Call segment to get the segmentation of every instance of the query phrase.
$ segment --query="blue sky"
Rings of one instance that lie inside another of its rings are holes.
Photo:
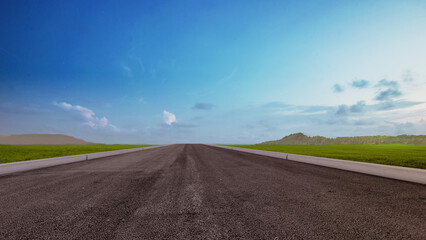
[[[47,133],[67,134],[90,141],[109,143],[152,143],[156,144],[184,142],[221,143],[253,143],[280,138],[288,134],[301,131],[309,135],[337,136],[426,134],[426,1],[380,1],[79,1],[0,1],[0,134]]]

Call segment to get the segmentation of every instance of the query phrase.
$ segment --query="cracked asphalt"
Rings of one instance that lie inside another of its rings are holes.
[[[178,144],[148,150],[13,174],[0,177],[0,239],[426,239],[426,186],[422,185],[257,155],[204,145]]]

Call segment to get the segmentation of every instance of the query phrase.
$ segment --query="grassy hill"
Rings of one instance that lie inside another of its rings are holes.
[[[426,144],[426,135],[409,135],[387,136],[370,136],[350,137],[346,137],[328,138],[320,136],[309,137],[302,133],[296,133],[287,136],[279,140],[264,142],[260,144],[267,145],[318,145],[341,144],[410,144],[421,145]]]

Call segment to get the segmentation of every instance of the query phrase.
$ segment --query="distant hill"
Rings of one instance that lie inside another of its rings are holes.
[[[415,144],[419,145],[422,144],[426,144],[426,135],[409,135],[387,136],[370,136],[350,137],[346,137],[328,138],[320,136],[309,137],[302,133],[296,133],[287,136],[279,140],[264,142],[260,144],[269,145],[315,145],[338,144]]]
[[[6,136],[0,135],[0,144],[11,145],[79,145],[94,144],[83,140],[75,138],[70,136],[58,134],[24,134],[20,135],[14,135]]]

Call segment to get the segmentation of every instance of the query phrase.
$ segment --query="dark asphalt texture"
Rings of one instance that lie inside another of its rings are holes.
[[[0,239],[300,239],[426,239],[426,186],[312,165],[283,160],[204,145],[170,145],[170,146],[14,174],[0,177]]]

